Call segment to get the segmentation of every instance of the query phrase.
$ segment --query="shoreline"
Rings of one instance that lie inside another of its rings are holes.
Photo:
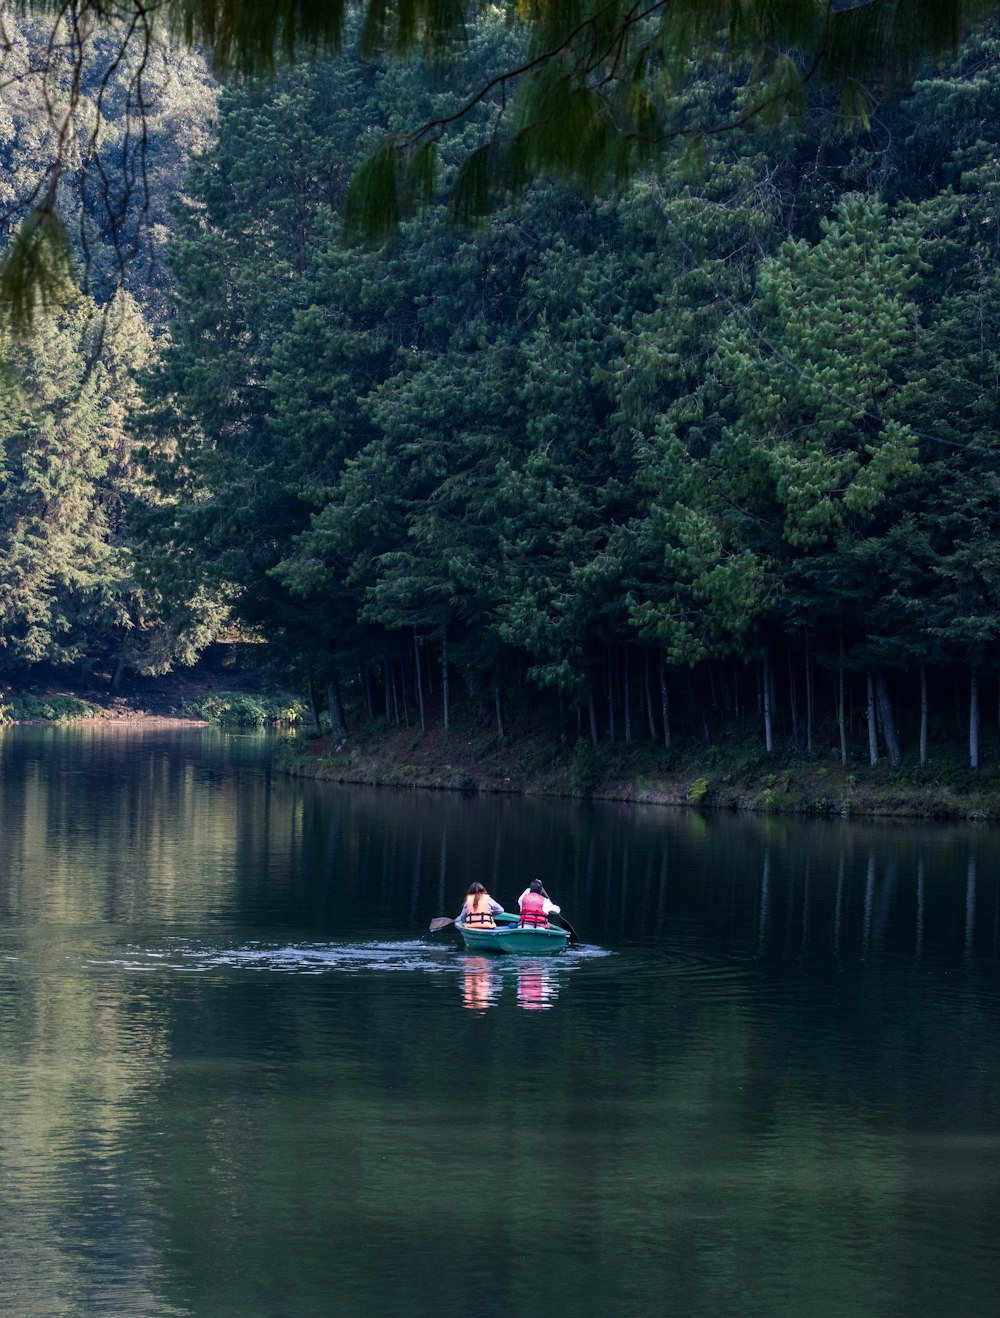
[[[257,677],[195,671],[155,678],[134,680],[123,690],[112,692],[107,686],[64,683],[31,684],[20,687],[5,683],[0,686],[0,724],[29,726],[50,723],[71,723],[92,726],[207,727],[213,724],[211,704],[220,700],[239,701],[250,691],[252,699],[261,688]]]
[[[882,759],[876,766],[854,761],[845,769],[832,748],[809,756],[789,749],[768,756],[753,744],[720,742],[708,751],[666,752],[648,743],[592,747],[554,744],[535,732],[502,739],[469,721],[454,724],[449,732],[375,724],[357,729],[339,746],[300,726],[285,733],[274,757],[277,772],[336,784],[558,799],[804,818],[876,819],[1000,823],[1000,762],[989,761],[976,772],[941,753],[924,769],[909,764],[894,770]],[[74,724],[120,730],[202,729],[220,724],[191,710],[208,692],[222,694],[223,683],[161,682],[155,689],[118,695],[59,687],[31,693],[31,701],[75,701],[86,708],[68,716],[8,718],[8,725]]]
[[[209,720],[197,715],[178,712],[157,712],[116,702],[114,706],[95,707],[99,711],[60,717],[9,717],[4,721],[6,726],[43,726],[47,725],[74,726],[141,727],[207,727],[211,725]]]
[[[820,819],[1000,823],[1000,802],[964,801],[948,790],[911,795],[895,790],[879,791],[878,787],[867,787],[856,793],[851,791],[821,802],[811,802],[802,795],[779,802],[768,800],[767,786],[716,789],[708,798],[694,799],[685,783],[665,780],[657,784],[621,783],[584,792],[567,785],[541,785],[528,782],[508,785],[467,780],[449,780],[447,772],[402,774],[395,770],[358,772],[303,765],[292,766],[280,766],[290,776],[345,786],[386,787],[402,790],[456,792],[481,795],[508,795],[529,799],[546,798],[580,802],[649,806],[666,809],[698,810],[707,813],[734,813]]]
[[[583,754],[528,742],[493,748],[490,754],[457,736],[442,749],[442,734],[402,734],[394,730],[373,739],[358,739],[334,750],[316,737],[303,743],[292,737],[277,757],[276,768],[293,776],[340,784],[561,799],[763,815],[835,819],[885,819],[1000,823],[1000,769],[994,765],[975,772],[942,761],[921,769],[910,766],[894,770],[886,763],[843,766],[821,756],[807,757],[789,752],[769,756],[719,753],[713,762],[697,755],[665,766],[658,752],[648,746]]]

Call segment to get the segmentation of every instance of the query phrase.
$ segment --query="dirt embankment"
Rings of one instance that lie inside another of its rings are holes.
[[[668,756],[650,746],[606,748],[594,753],[589,747],[553,745],[529,736],[504,741],[455,726],[450,732],[387,728],[359,734],[336,748],[323,738],[298,737],[285,749],[280,762],[288,772],[321,780],[348,783],[567,797],[647,804],[832,817],[882,817],[1000,821],[1000,767],[991,764],[974,773],[960,763],[940,761],[922,769],[912,766],[893,771],[887,763],[841,766],[838,752],[806,756],[788,752],[771,756],[745,747],[714,748],[711,755]]]
[[[1000,758],[973,773],[959,759],[940,757],[924,769],[909,764],[895,771],[884,760],[873,768],[865,761],[841,767],[839,751],[832,748],[809,757],[788,751],[767,756],[752,742],[670,754],[648,744],[605,746],[595,752],[586,744],[561,744],[530,728],[502,739],[481,724],[458,719],[449,731],[377,724],[355,728],[346,742],[337,746],[300,728],[287,737],[278,755],[278,767],[291,774],[334,782],[400,787],[551,796],[656,805],[834,817],[887,817],[1000,822]],[[205,726],[199,707],[213,694],[259,692],[261,681],[252,674],[238,677],[195,671],[133,682],[119,694],[99,686],[79,688],[53,684],[28,691],[0,690],[0,698],[7,707],[15,696],[28,711],[32,701],[86,700],[89,720],[152,726]]]

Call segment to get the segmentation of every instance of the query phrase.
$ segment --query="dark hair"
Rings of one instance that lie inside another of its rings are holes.
[[[542,882],[536,879],[530,883],[529,891],[533,893],[544,893]]]
[[[486,891],[485,887],[480,882],[476,881],[470,885],[467,895],[471,896],[480,894]]]

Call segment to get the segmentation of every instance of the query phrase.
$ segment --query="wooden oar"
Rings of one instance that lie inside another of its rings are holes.
[[[559,920],[570,933],[569,944],[575,944],[581,941],[572,926],[560,913]],[[548,900],[550,900],[543,884],[541,887],[541,895]]]
[[[580,941],[579,937],[570,922],[560,913],[558,918],[561,924],[569,931],[570,937],[568,941],[569,944],[578,944]]]

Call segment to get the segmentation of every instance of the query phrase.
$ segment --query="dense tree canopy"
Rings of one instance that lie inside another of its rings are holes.
[[[3,423],[0,662],[97,662],[154,671],[195,652],[229,617],[257,633],[273,668],[327,700],[338,736],[354,714],[447,725],[459,699],[502,735],[521,716],[568,742],[699,741],[744,729],[765,744],[916,755],[961,713],[976,762],[980,684],[999,674],[1000,563],[997,559],[1000,81],[997,36],[989,29],[851,134],[843,132],[839,91],[820,90],[797,120],[709,135],[753,103],[705,27],[685,38],[703,56],[653,98],[664,123],[704,139],[701,157],[665,152],[597,198],[549,165],[512,205],[491,198],[485,174],[472,190],[491,211],[478,231],[452,223],[474,158],[507,171],[497,129],[514,113],[503,74],[532,60],[532,33],[496,15],[471,24],[447,63],[320,55],[222,89],[215,139],[204,138],[205,81],[187,64],[195,154],[162,224],[171,276],[110,300],[116,259],[86,206],[79,251],[95,236],[94,294],[45,314],[9,345]],[[342,244],[358,172],[376,153],[397,183],[396,233],[377,248]],[[433,164],[445,186],[414,194],[421,216],[403,206],[417,123],[441,127]],[[39,124],[23,106],[9,121],[8,156],[27,178]],[[276,8],[266,39],[307,36],[293,9]],[[218,58],[245,72],[257,66],[223,35]],[[131,71],[90,100],[128,104]],[[880,5],[833,6],[828,17],[858,23]],[[912,52],[954,33],[947,24],[920,28]],[[191,32],[215,32],[210,7],[190,16]],[[186,121],[183,96],[163,120]],[[491,89],[468,105],[464,87]],[[378,152],[387,136],[403,154]]]
[[[788,131],[728,135],[709,146],[700,170],[672,157],[600,203],[547,180],[473,236],[453,229],[444,200],[378,253],[339,244],[348,178],[372,140],[417,108],[429,120],[454,101],[454,79],[416,66],[322,60],[262,88],[231,88],[221,100],[218,144],[193,171],[173,253],[181,312],[151,390],[147,432],[168,456],[152,536],[170,572],[189,564],[184,590],[231,591],[238,615],[268,635],[271,657],[318,688],[394,719],[447,717],[455,678],[502,732],[517,708],[544,711],[565,738],[673,741],[747,723],[812,749],[820,722],[844,755],[855,733],[883,739],[890,755],[916,736],[918,682],[938,701],[949,684],[996,670],[994,541],[996,280],[994,99],[1000,86],[992,39],[982,40],[849,140],[820,112]],[[483,83],[518,57],[509,29],[489,22],[472,31],[461,79]],[[726,73],[708,66],[675,104],[679,115],[712,112],[732,95]],[[441,145],[443,169],[456,171],[495,107],[485,100]]]
[[[207,50],[217,73],[253,77],[308,52],[339,50],[348,35],[364,56],[419,53],[430,68],[451,60],[451,93],[422,115],[409,106],[388,123],[358,172],[347,227],[372,237],[393,230],[409,206],[429,204],[437,176],[447,177],[455,217],[475,221],[542,171],[598,188],[623,182],[667,146],[701,144],[706,136],[761,119],[771,122],[802,108],[810,83],[835,86],[844,121],[865,124],[884,93],[908,84],[925,58],[955,51],[966,26],[998,11],[997,0],[775,0],[749,5],[740,0],[634,5],[631,0],[547,0],[536,4],[430,3],[425,0],[350,5],[344,0],[162,0],[152,5],[131,0],[110,7],[87,0],[25,0],[17,9],[36,18],[28,43],[8,38],[0,55],[0,86],[40,110],[35,168],[17,189],[8,212],[20,225],[0,264],[0,298],[23,326],[37,303],[55,304],[65,295],[75,267],[61,200],[68,178],[75,178],[80,198],[97,202],[96,225],[116,256],[121,279],[135,250],[138,222],[150,205],[148,124],[162,67],[179,41]],[[471,24],[483,13],[503,14],[520,36],[517,53],[482,77],[454,54],[465,48]],[[441,144],[451,125],[470,117],[486,102],[492,109],[460,156],[460,168],[441,170]],[[683,94],[703,63],[722,57],[729,94],[699,104]]]

